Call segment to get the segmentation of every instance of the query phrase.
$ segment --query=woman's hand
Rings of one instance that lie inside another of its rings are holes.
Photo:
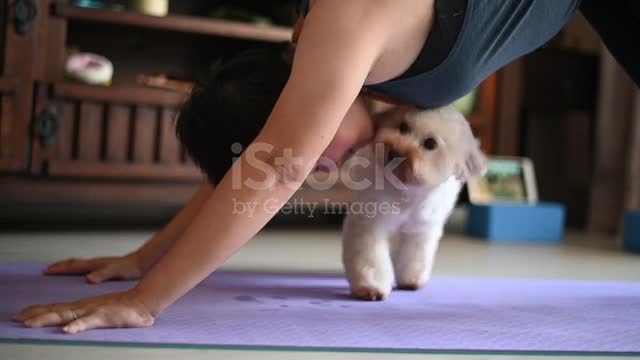
[[[141,263],[135,252],[128,255],[120,257],[107,257],[88,259],[69,259],[58,262],[51,265],[43,272],[47,275],[85,275],[88,282],[95,284],[101,283],[108,280],[124,280],[137,279],[141,277],[143,273]]]
[[[115,293],[81,300],[76,302],[30,306],[14,316],[14,321],[23,322],[27,327],[36,328],[51,326],[63,326],[62,330],[66,333],[73,334],[91,329],[104,328],[135,328],[152,326],[154,322],[154,317],[133,290],[127,292]]]

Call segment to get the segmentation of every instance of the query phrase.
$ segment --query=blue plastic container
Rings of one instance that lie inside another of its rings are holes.
[[[565,209],[563,205],[558,203],[538,203],[534,205],[514,203],[498,203],[487,205],[470,205],[466,229],[467,235],[497,242],[523,242],[558,243],[562,241],[564,235],[565,217]]]
[[[625,218],[624,237],[624,247],[627,251],[640,253],[640,210],[636,210],[628,212]]]

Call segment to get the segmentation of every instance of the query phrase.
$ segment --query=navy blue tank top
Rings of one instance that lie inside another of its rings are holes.
[[[394,79],[378,84],[367,86],[368,90],[396,100],[424,108],[431,108],[447,105],[466,95],[493,73],[514,60],[540,47],[557,34],[576,12],[580,4],[580,0],[436,0],[436,11],[433,28],[429,38],[415,62],[405,73]],[[303,0],[300,5],[301,14],[308,12],[308,1]]]

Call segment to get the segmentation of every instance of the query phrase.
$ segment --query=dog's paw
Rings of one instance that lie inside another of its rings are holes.
[[[415,271],[396,271],[396,288],[400,290],[415,291],[426,287],[430,278],[430,274],[425,271],[416,271],[416,269],[412,269]]]
[[[413,282],[409,281],[409,282],[398,283],[396,287],[400,290],[411,291],[416,291],[425,287],[427,283],[421,282]]]
[[[430,272],[424,269],[414,268],[410,267],[398,268],[397,266],[395,275],[396,281],[396,288],[400,290],[418,290],[426,286],[430,278]]]
[[[370,301],[381,301],[388,297],[392,289],[393,281],[393,268],[388,254],[380,253],[379,256],[357,256],[350,258],[344,262],[346,276],[349,283],[352,295],[358,299]],[[360,253],[357,255],[364,255]]]
[[[359,286],[351,288],[352,296],[357,299],[367,301],[383,301],[389,296],[390,290],[385,290],[381,289],[371,286]]]

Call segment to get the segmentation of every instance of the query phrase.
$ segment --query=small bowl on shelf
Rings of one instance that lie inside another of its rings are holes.
[[[132,6],[133,10],[142,13],[146,15],[163,17],[168,15],[169,11],[169,0],[132,0]]]

